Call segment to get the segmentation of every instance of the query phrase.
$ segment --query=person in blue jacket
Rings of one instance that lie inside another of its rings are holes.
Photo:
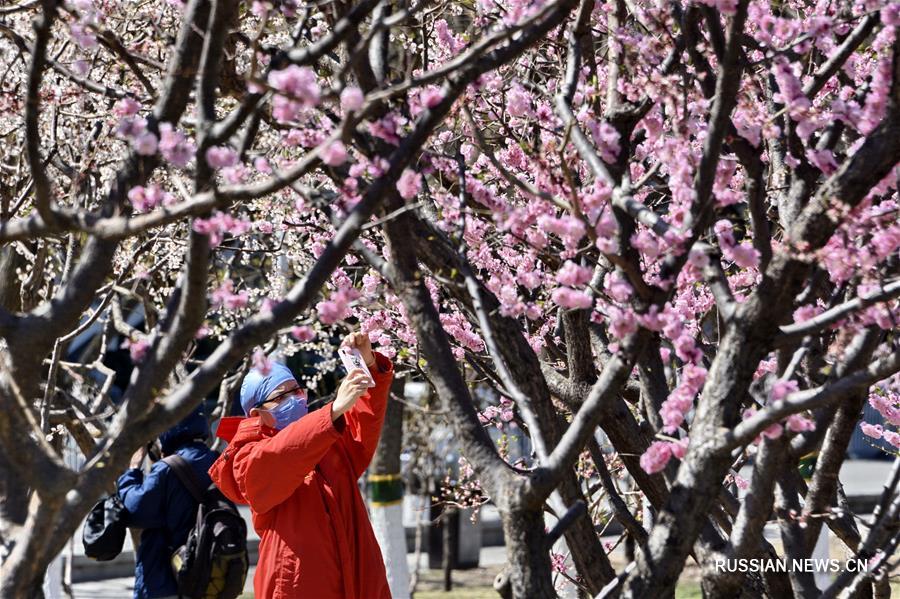
[[[153,599],[177,597],[178,591],[170,560],[175,549],[184,544],[191,529],[195,525],[198,503],[168,465],[161,461],[156,462],[146,475],[140,467],[147,452],[145,447],[132,457],[131,468],[117,480],[118,493],[128,511],[126,526],[142,529],[140,544],[137,550],[134,599]],[[199,408],[184,420],[159,437],[163,458],[176,453],[190,464],[205,488],[212,483],[207,471],[219,455],[204,444],[210,433],[206,418]]]

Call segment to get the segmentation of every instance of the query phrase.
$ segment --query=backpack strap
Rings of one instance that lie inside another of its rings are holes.
[[[164,457],[162,461],[170,467],[197,502],[202,504],[204,499],[205,494],[202,485],[193,469],[187,461],[177,454]]]

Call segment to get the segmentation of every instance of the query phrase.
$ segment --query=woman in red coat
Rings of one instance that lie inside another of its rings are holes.
[[[382,355],[373,353],[368,337],[358,332],[345,338],[344,345],[359,349],[375,382],[374,388],[367,388],[368,378],[363,370],[354,370],[342,381],[334,403],[306,415],[305,394],[285,366],[276,363],[267,375],[253,370],[245,379],[241,392],[241,404],[249,418],[243,419],[229,445],[209,471],[213,481],[233,502],[250,504],[255,529],[260,536],[259,557],[254,582],[256,599],[333,598],[391,599],[384,564],[357,482],[371,460],[379,438],[393,374],[392,362]]]

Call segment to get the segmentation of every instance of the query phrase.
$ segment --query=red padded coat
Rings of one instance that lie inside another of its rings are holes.
[[[378,368],[371,369],[376,385],[341,418],[332,423],[330,405],[309,414],[279,431],[261,424],[258,417],[248,418],[241,422],[227,448],[209,470],[212,479],[225,495],[237,503],[250,504],[255,529],[260,536],[259,557],[254,582],[255,598],[260,599],[330,598],[391,599],[384,564],[357,482],[371,461],[380,435],[393,373],[392,362],[381,354],[376,354]]]

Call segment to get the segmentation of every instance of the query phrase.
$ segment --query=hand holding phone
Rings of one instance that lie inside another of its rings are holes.
[[[338,351],[338,354],[344,367],[348,374],[354,370],[360,370],[364,371],[368,378],[367,388],[370,388],[376,385],[369,369],[366,365],[361,353],[358,349],[354,348],[341,347]]]

